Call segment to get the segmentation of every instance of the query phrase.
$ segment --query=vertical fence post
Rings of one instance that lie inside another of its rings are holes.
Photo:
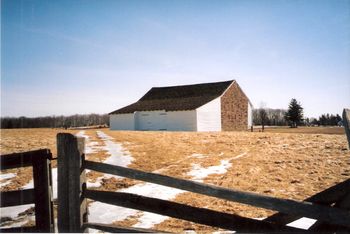
[[[59,133],[57,137],[58,173],[58,231],[61,232],[77,232],[75,233],[83,232],[83,226],[84,222],[87,222],[87,210],[86,199],[83,198],[83,190],[86,186],[85,181],[85,172],[82,167],[82,163],[84,159],[84,138],[79,138],[67,133]]]
[[[33,169],[34,190],[35,198],[35,209],[36,225],[37,231],[42,232],[54,232],[54,219],[52,195],[52,182],[51,167],[51,163],[52,155],[48,149],[44,154],[38,154],[34,156],[32,161]]]
[[[350,149],[350,109],[344,109],[343,112],[343,122],[347,138],[349,146],[349,151]]]

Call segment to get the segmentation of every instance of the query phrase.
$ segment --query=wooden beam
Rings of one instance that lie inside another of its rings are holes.
[[[47,149],[41,149],[39,150],[31,151],[19,153],[9,154],[5,155],[1,155],[0,158],[1,170],[11,169],[14,168],[32,166],[32,162],[33,158],[38,157],[52,157],[50,151]]]
[[[86,228],[96,229],[101,231],[113,233],[166,233],[156,230],[139,228],[122,227],[122,226],[108,224],[92,223],[87,223],[83,225]]]
[[[2,228],[0,229],[0,233],[34,233],[38,232],[38,231],[35,226],[30,226],[26,227],[22,227],[6,228]]]
[[[311,231],[318,232],[330,232],[335,233],[337,232],[342,233],[340,232],[346,233],[350,233],[350,227],[345,227],[334,225],[329,224],[324,222],[317,221],[310,229]],[[334,206],[335,207],[341,208],[349,211],[350,209],[350,192],[348,189],[347,194],[346,194],[335,203]]]
[[[316,194],[310,197],[303,201],[309,202],[326,205],[330,206],[331,204],[335,203],[349,192],[350,192],[350,179],[348,179],[344,181],[323,191]],[[267,221],[282,224],[287,224],[296,220],[302,218],[302,216],[290,215],[292,214],[277,213],[265,219]]]
[[[58,168],[58,226],[59,232],[74,232],[78,233],[83,231],[83,223],[87,221],[87,209],[86,200],[82,198],[81,194],[85,185],[85,172],[81,167],[84,154],[84,138],[77,138],[71,134],[63,133],[59,133],[57,136]]]
[[[90,161],[85,161],[85,168],[97,171],[99,172],[112,174],[134,179],[162,185],[201,194],[250,205],[262,208],[279,211],[279,212],[297,215],[316,219],[339,225],[350,226],[350,213],[346,211],[336,208],[313,204],[309,202],[300,202],[292,200],[271,197],[263,195],[220,187],[176,178],[152,173],[149,173],[133,169]]]
[[[86,189],[84,196],[90,199],[101,202],[124,207],[139,210],[145,211],[193,222],[225,229],[248,232],[260,231],[303,231],[300,229],[272,224],[268,222],[251,219],[202,208],[193,207],[186,205],[154,198],[150,198],[128,193],[111,192],[105,191],[90,190]]]
[[[346,134],[349,146],[349,151],[350,149],[350,109],[344,109],[343,111],[342,118],[343,116],[343,121]]]
[[[35,204],[35,217],[36,227],[39,232],[44,232],[48,233],[50,232],[54,232],[54,210],[52,198],[53,191],[52,190],[51,164],[49,157],[41,157],[35,156],[37,157],[33,157],[33,178],[34,182]]]
[[[0,195],[1,200],[0,198],[1,205],[0,207],[5,207],[21,205],[34,203],[34,189],[27,189],[23,190],[11,191],[5,192],[1,192]]]

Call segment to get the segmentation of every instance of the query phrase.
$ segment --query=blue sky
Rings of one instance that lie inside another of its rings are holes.
[[[128,1],[87,0],[81,1],[75,0],[63,1],[1,0],[1,116],[38,116],[83,113],[107,113],[136,101],[151,87],[211,82],[236,79],[256,108],[263,102],[270,108],[287,108],[290,98],[296,98],[304,108],[305,115],[317,117],[323,113],[341,113],[343,107],[350,107],[350,1],[339,0],[323,1],[319,0],[285,1],[281,0],[269,1],[203,1],[132,0]]]

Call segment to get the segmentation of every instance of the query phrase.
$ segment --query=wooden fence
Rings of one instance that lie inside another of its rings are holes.
[[[205,184],[157,174],[91,161],[85,160],[84,149],[84,138],[79,138],[70,134],[60,133],[57,137],[58,159],[58,232],[82,232],[87,228],[91,228],[109,232],[158,232],[154,230],[133,228],[102,224],[88,222],[88,216],[87,199],[133,209],[145,211],[215,227],[244,232],[305,232],[305,230],[287,226],[287,224],[302,217],[314,218],[318,221],[307,231],[339,232],[350,232],[350,179],[344,181],[306,199],[303,202],[278,198]],[[91,190],[86,187],[85,169],[111,174],[180,189],[187,191],[280,212],[263,220],[256,220],[203,208],[198,208],[173,202],[126,193]],[[45,149],[14,154],[0,156],[1,170],[32,166],[33,172],[34,188],[14,191],[1,192],[1,207],[7,207],[35,203],[36,227],[2,228],[0,232],[54,232],[54,217],[52,197],[52,178],[51,165],[52,155],[49,150]],[[344,109],[343,115],[344,125],[350,147],[350,109]]]
[[[349,210],[350,196],[350,180],[345,181],[301,202],[287,199],[276,198],[268,196],[219,187],[147,172],[96,162],[85,160],[84,155],[84,139],[62,133],[57,135],[58,149],[58,232],[83,232],[87,227],[112,232],[152,232],[153,230],[136,229],[111,225],[88,223],[86,199],[89,199],[118,206],[150,212],[193,222],[225,229],[246,232],[269,232],[273,231],[286,232],[303,232],[304,230],[284,225],[302,217],[308,217],[318,220],[313,230],[331,230],[350,231],[350,214]],[[281,212],[264,220],[256,220],[206,209],[193,207],[173,202],[126,193],[91,190],[86,187],[85,176],[85,169],[116,175],[175,188],[209,196]]]
[[[1,201],[1,207],[6,207],[35,203],[35,221],[36,225],[32,227],[4,228],[0,229],[0,232],[54,232],[54,218],[52,196],[52,182],[51,167],[52,153],[47,149],[33,151],[13,154],[3,155],[0,156],[1,170],[23,167],[33,166],[33,174],[34,188],[21,190],[2,192],[0,193]]]

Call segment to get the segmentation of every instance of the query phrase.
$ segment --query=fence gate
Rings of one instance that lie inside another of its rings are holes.
[[[1,155],[0,159],[1,165],[1,170],[23,167],[33,166],[33,174],[34,188],[21,190],[2,192],[0,193],[1,201],[1,207],[15,206],[34,203],[35,205],[35,221],[36,225],[32,227],[4,228],[0,229],[0,232],[54,232],[54,215],[52,195],[52,178],[51,165],[52,155],[49,149],[39,150],[5,155]]]

